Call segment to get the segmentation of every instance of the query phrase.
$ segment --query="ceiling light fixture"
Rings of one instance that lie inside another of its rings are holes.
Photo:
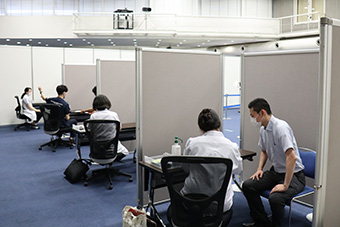
[[[41,42],[39,40],[38,44],[41,45]]]
[[[58,39],[56,40],[59,42],[62,40]]]
[[[87,40],[85,39],[81,40],[85,42]]]
[[[6,39],[7,42],[11,41],[9,40],[11,39]]]
[[[18,45],[22,44],[20,43],[22,42],[17,42]]]

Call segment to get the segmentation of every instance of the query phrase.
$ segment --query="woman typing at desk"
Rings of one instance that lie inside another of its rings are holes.
[[[90,119],[94,119],[111,120],[115,120],[120,121],[117,113],[109,110],[111,107],[111,103],[109,99],[104,95],[99,95],[97,96],[96,96],[93,102],[93,109],[96,111],[91,115]],[[129,154],[128,150],[122,145],[120,141],[118,141],[117,157],[116,157],[115,161],[118,161],[125,157],[125,156]]]
[[[225,138],[223,134],[220,130],[221,124],[220,120],[216,112],[211,109],[203,109],[198,116],[198,124],[203,135],[188,139],[184,151],[184,155],[203,156],[222,157],[231,159],[233,163],[232,173],[239,174],[242,170],[242,160],[238,149],[238,145]],[[216,181],[221,181],[220,177],[215,173],[203,174],[199,171],[195,172],[191,171],[189,175],[186,179],[183,187],[181,193],[185,195],[190,193],[197,192],[197,189],[203,190],[202,193],[209,194],[208,188],[212,185],[219,185],[214,183]],[[228,224],[232,215],[232,211],[233,191],[230,178],[224,202],[224,225]],[[209,176],[217,176],[213,179],[209,178]]]

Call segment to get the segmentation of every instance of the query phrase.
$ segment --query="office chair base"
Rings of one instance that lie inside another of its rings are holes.
[[[36,126],[38,125],[34,125],[30,123],[26,122],[21,124],[20,124],[15,127],[14,130],[15,131],[16,131],[22,127],[26,127],[24,128],[28,131],[30,131],[31,128],[36,129]]]
[[[56,148],[61,145],[67,146],[71,149],[75,146],[73,142],[71,141],[63,140],[59,137],[56,139],[55,140],[52,136],[50,141],[44,144],[40,145],[39,150],[42,150],[42,147],[46,146],[50,146],[52,148],[52,152],[56,152]]]
[[[105,173],[109,181],[109,185],[108,189],[111,190],[113,189],[112,176],[117,175],[119,175],[129,177],[129,182],[132,182],[133,180],[133,179],[132,175],[125,173],[111,167],[109,168],[104,168],[96,170],[93,170],[91,175],[90,177],[86,177],[84,181],[84,186],[88,186],[88,183],[90,179],[94,177],[94,175],[100,174],[101,173]]]

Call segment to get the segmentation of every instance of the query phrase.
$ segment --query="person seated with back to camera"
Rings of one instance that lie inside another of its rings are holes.
[[[243,170],[242,159],[240,156],[239,148],[237,144],[232,142],[224,136],[220,130],[221,122],[216,112],[211,109],[203,109],[198,116],[198,125],[203,135],[192,138],[189,138],[185,146],[184,155],[219,157],[228,158],[232,160],[233,163],[232,174],[239,174]],[[212,179],[211,176],[217,175],[213,173],[206,174],[192,173],[192,170],[185,181],[184,186],[181,191],[183,195],[195,192],[199,189],[205,194],[209,193],[209,188],[213,185],[218,185],[216,182],[222,181],[221,177],[217,176]],[[225,198],[223,211],[224,222],[225,226],[229,223],[232,215],[233,194],[232,183],[232,179],[230,178]]]
[[[109,99],[104,95],[99,95],[94,98],[93,103],[93,108],[96,112],[92,113],[90,118],[91,120],[95,119],[102,120],[115,120],[120,121],[120,120],[117,113],[109,110],[111,107],[111,103]],[[129,154],[129,151],[122,145],[120,141],[118,141],[117,157],[116,157],[115,161],[119,161]]]
[[[56,104],[61,105],[62,111],[64,116],[63,121],[61,125],[61,127],[66,128],[72,128],[72,124],[78,125],[77,124],[77,120],[75,119],[71,119],[70,116],[71,111],[69,105],[65,100],[66,95],[68,91],[68,87],[64,85],[60,85],[56,87],[56,89],[58,96],[53,98],[47,98],[43,93],[43,91],[41,87],[37,87],[40,92],[41,98],[48,103],[52,103]],[[75,134],[76,133],[72,130],[71,129],[70,136],[70,141],[74,142]]]
[[[23,94],[21,96],[22,102],[23,114],[29,118],[32,122],[33,128],[38,129],[39,129],[39,126],[37,124],[41,118],[42,116],[42,114],[39,109],[34,108],[31,97],[32,95],[32,90],[30,87],[26,87],[24,90]]]

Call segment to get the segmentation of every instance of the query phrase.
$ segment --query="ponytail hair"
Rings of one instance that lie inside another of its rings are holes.
[[[30,87],[26,87],[24,90],[24,92],[21,96],[21,99],[23,99],[23,98],[27,92],[31,89]]]
[[[216,130],[220,128],[221,124],[221,122],[218,115],[217,114],[214,110],[206,108],[201,111],[198,117],[198,124],[200,129],[205,132],[212,130]]]

